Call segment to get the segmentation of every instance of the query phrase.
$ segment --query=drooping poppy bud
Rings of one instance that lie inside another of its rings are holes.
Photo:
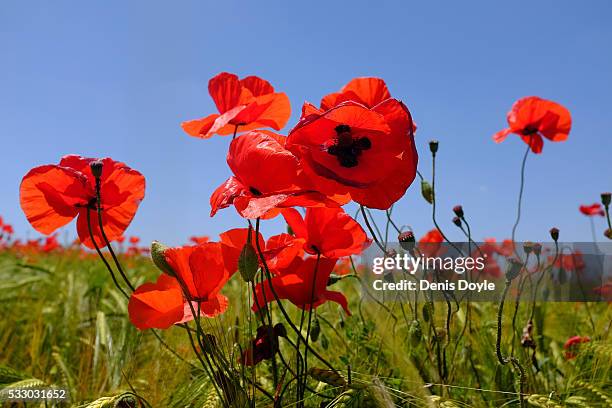
[[[464,217],[464,213],[463,209],[461,205],[455,205],[457,206],[453,207],[453,211],[457,217],[462,218]]]
[[[101,160],[95,160],[91,162],[90,163],[90,168],[94,178],[99,179],[102,175],[103,165],[103,161]]]
[[[603,205],[607,207],[611,204],[612,198],[612,193],[608,192],[606,192],[601,194],[601,201]]]
[[[453,217],[452,221],[457,227],[461,227],[462,225],[461,220],[459,216],[455,216],[457,217]]]
[[[555,227],[554,227],[550,229],[550,234],[552,239],[556,242],[558,241],[559,237],[559,229]]]
[[[519,275],[523,265],[520,261],[514,258],[509,258],[508,261],[507,269],[505,275],[506,279],[508,282],[513,280],[514,279]]]
[[[347,384],[345,379],[336,371],[317,368],[314,367],[309,369],[309,375],[316,380],[337,387],[343,387]]]
[[[612,240],[612,229],[609,228],[604,231],[604,236],[607,237],[607,238]]]
[[[313,322],[313,324],[310,331],[310,337],[313,342],[316,342],[318,339],[321,331],[319,319],[315,318]]]
[[[248,239],[241,251],[238,262],[238,269],[241,275],[245,282],[252,282],[254,279],[257,272],[259,266],[259,262],[257,254],[250,240],[250,234]]]
[[[433,191],[432,187],[429,182],[423,179],[421,182],[421,192],[424,199],[430,204],[432,204],[434,199]]]
[[[176,277],[175,273],[166,260],[165,251],[169,248],[157,241],[153,241],[151,245],[151,251],[150,249],[151,258],[153,262],[157,267],[161,271],[171,276]]]
[[[438,151],[439,143],[437,140],[432,140],[429,142],[429,146],[431,153],[434,155],[434,157],[437,152]]]

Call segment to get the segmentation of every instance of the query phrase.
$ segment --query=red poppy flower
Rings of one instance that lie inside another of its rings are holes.
[[[227,306],[227,298],[219,293],[230,277],[226,270],[221,245],[213,241],[196,246],[186,246],[169,248],[164,251],[165,260],[175,274],[179,282],[184,285],[185,295],[189,300],[200,303],[201,312],[208,316],[213,316],[223,312]]]
[[[87,223],[87,213],[90,212],[92,231],[97,244],[101,247],[105,245],[99,230],[96,207],[95,179],[90,168],[90,163],[97,160],[74,155],[62,157],[59,165],[47,165],[34,168],[23,178],[20,189],[20,198],[21,206],[28,220],[35,229],[43,234],[48,235],[77,217],[77,232],[82,243],[90,248],[94,247],[91,241]],[[145,193],[145,178],[138,172],[128,167],[123,163],[107,158],[100,160],[103,165],[100,179],[101,189],[102,222],[106,236],[112,241],[120,237],[130,224]]]
[[[576,251],[572,253],[562,253],[557,255],[554,265],[557,268],[562,268],[567,271],[582,271],[585,267],[585,263],[581,251]],[[552,256],[549,257],[549,262],[552,262],[555,258]]]
[[[514,245],[511,239],[507,239],[503,240],[501,244],[497,244],[495,238],[485,238],[484,242],[481,245],[481,250],[485,253],[496,254],[507,257],[512,255],[514,252]]]
[[[324,194],[349,194],[354,201],[372,208],[387,209],[403,196],[415,177],[418,158],[413,138],[414,126],[410,113],[402,102],[388,97],[388,90],[379,88],[383,81],[377,80],[370,86],[360,86],[346,92],[329,95],[323,99],[321,111],[309,103],[304,105],[302,118],[296,127],[291,131],[287,140],[287,148],[298,156],[305,170]]]
[[[8,235],[12,235],[14,233],[14,229],[13,229],[12,225],[8,224],[4,224],[3,226],[2,224],[2,231]]]
[[[576,357],[580,344],[590,342],[590,338],[585,336],[586,337],[578,336],[573,336],[568,339],[563,346],[564,350],[566,350],[565,355],[566,359],[572,359]]]
[[[135,245],[139,243],[140,242],[140,238],[136,236],[131,236],[129,239],[130,244]]]
[[[270,218],[276,216],[281,208],[296,206],[310,207],[315,206],[339,206],[337,202],[312,189],[303,173],[297,158],[283,146],[284,136],[258,131],[242,135],[231,142],[227,158],[227,162],[234,174],[219,187],[215,191],[211,197],[211,217],[220,209],[225,208],[233,204],[240,215],[246,218]]]
[[[557,103],[537,97],[532,96],[523,98],[515,102],[507,116],[509,127],[497,133],[493,136],[493,140],[497,143],[502,143],[510,133],[518,134],[524,142],[528,144],[533,152],[537,154],[541,153],[543,148],[543,137],[555,142],[565,141],[569,134],[571,127],[571,116],[569,111],[564,107]]]
[[[289,266],[297,256],[301,256],[303,252],[302,247],[304,241],[293,237],[288,234],[282,234],[271,237],[265,242],[261,232],[258,236],[259,244],[268,268],[274,273]],[[247,228],[231,229],[219,235],[226,267],[230,275],[237,271],[239,257],[242,250],[247,241],[249,229]],[[251,242],[254,248],[256,248],[255,231],[251,228]]]
[[[143,330],[149,328],[167,329],[174,324],[182,320],[184,316],[184,306],[185,302],[180,285],[175,278],[162,274],[158,278],[156,283],[146,283],[138,287],[132,294],[128,303],[128,313],[131,321],[138,329]]]
[[[315,308],[328,301],[336,302],[342,306],[346,313],[350,315],[347,298],[340,292],[327,290],[327,282],[337,260],[321,257],[317,263],[317,257],[309,257],[305,259],[296,257],[291,269],[281,275],[272,277],[271,283],[279,299],[286,299],[301,309],[310,309],[311,305]],[[274,296],[270,288],[270,281],[266,281],[256,286],[254,295],[255,299],[252,309],[256,311],[266,303],[274,301]]]
[[[308,208],[304,219],[296,209],[291,208],[282,210],[283,216],[297,238],[305,239],[304,250],[313,255],[320,254],[329,258],[338,258],[359,254],[371,244],[365,232],[357,222],[341,208]]]
[[[585,215],[593,217],[594,216],[605,216],[605,212],[602,208],[601,204],[597,203],[595,203],[591,205],[581,205],[579,208],[580,212]]]
[[[441,243],[445,241],[440,231],[436,227],[426,233],[418,242],[419,243],[418,247],[421,252],[426,256],[431,257],[437,256],[444,252],[445,248],[442,248]]]
[[[182,126],[186,133],[192,136],[207,139],[215,134],[224,135],[232,135],[240,126],[240,131],[245,131],[268,127],[278,130],[284,127],[288,120],[291,112],[289,99],[285,93],[275,93],[274,89],[270,83],[256,76],[248,76],[240,80],[236,75],[224,72],[219,74],[211,79],[208,86],[209,92],[215,103],[220,113],[210,115],[204,118],[183,122]]]

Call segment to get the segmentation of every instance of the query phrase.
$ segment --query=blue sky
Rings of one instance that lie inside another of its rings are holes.
[[[0,213],[23,236],[35,237],[17,203],[20,178],[33,166],[57,162],[62,155],[110,156],[139,170],[148,178],[147,195],[128,233],[176,244],[195,234],[213,234],[244,224],[231,207],[211,219],[208,215],[210,192],[230,174],[224,161],[229,138],[194,139],[181,132],[180,122],[216,111],[206,89],[208,79],[221,71],[260,75],[291,97],[294,125],[303,100],[315,102],[356,76],[380,76],[386,80],[393,96],[405,100],[419,126],[417,140],[422,174],[429,176],[431,163],[426,141],[440,139],[438,192],[439,219],[452,238],[461,236],[450,222],[452,206],[462,202],[476,237],[508,237],[514,220],[520,161],[525,145],[514,135],[498,146],[491,141],[491,134],[506,126],[505,114],[516,99],[533,94],[562,103],[572,111],[574,125],[567,143],[546,143],[543,155],[528,157],[523,221],[518,231],[517,239],[546,240],[550,226],[559,226],[564,240],[590,240],[589,221],[577,211],[578,204],[597,202],[601,191],[612,190],[611,152],[612,104],[612,3],[601,0],[581,4],[574,1],[451,2],[365,1],[165,2],[145,1],[67,2],[5,1],[0,4],[0,140]],[[430,208],[422,199],[416,182],[396,208],[397,223],[412,225],[418,237],[431,228]],[[273,222],[266,229],[281,229],[280,222]],[[604,219],[597,219],[600,232]]]

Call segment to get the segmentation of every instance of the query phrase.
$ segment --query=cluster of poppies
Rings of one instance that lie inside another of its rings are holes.
[[[183,123],[182,127],[188,135],[204,139],[217,135],[232,135],[226,161],[233,175],[216,188],[210,198],[211,216],[232,205],[240,216],[248,220],[248,228],[230,230],[220,235],[219,241],[212,241],[207,237],[192,237],[192,244],[174,248],[155,244],[153,258],[163,272],[156,281],[140,286],[131,294],[128,307],[131,320],[139,329],[164,328],[193,319],[195,315],[216,316],[228,307],[228,300],[220,291],[239,268],[239,262],[247,247],[255,254],[257,267],[269,271],[268,283],[261,281],[254,286],[253,310],[258,310],[273,299],[287,299],[301,309],[315,308],[327,301],[337,302],[349,314],[346,296],[327,287],[329,276],[347,257],[361,253],[371,242],[360,225],[341,208],[350,201],[365,207],[386,210],[402,197],[416,176],[418,159],[414,138],[416,126],[406,105],[391,95],[384,81],[377,78],[355,78],[338,91],[324,96],[318,106],[307,102],[303,105],[299,121],[286,136],[265,129],[281,130],[288,122],[291,111],[288,96],[276,91],[270,83],[254,75],[240,79],[234,74],[222,73],[209,80],[209,92],[219,112]],[[77,217],[78,238],[86,247],[100,251],[114,241],[121,241],[145,194],[145,178],[135,170],[110,158],[96,159],[71,155],[63,157],[59,164],[36,167],[23,178],[20,190],[21,206],[32,226],[42,234],[51,234]],[[509,128],[497,133],[493,139],[500,143],[510,133],[518,134],[536,154],[541,152],[544,138],[554,141],[566,140],[571,126],[569,111],[555,103],[534,96],[517,101],[508,115]],[[283,216],[292,232],[264,238],[251,224],[251,220],[264,220]],[[442,234],[435,228],[423,238],[423,242],[443,242]],[[501,249],[491,244],[491,250],[501,253]]]

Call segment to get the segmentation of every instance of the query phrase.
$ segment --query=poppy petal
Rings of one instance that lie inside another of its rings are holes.
[[[87,205],[88,190],[86,177],[75,170],[54,165],[48,165],[33,168],[23,179],[20,186],[20,201],[21,207],[32,226],[39,232],[47,235],[70,222],[78,214],[78,207]]]
[[[210,79],[208,86],[209,93],[216,105],[220,113],[222,114],[235,107],[239,104],[240,100],[242,86],[237,76],[233,74],[225,72],[223,72]]]

